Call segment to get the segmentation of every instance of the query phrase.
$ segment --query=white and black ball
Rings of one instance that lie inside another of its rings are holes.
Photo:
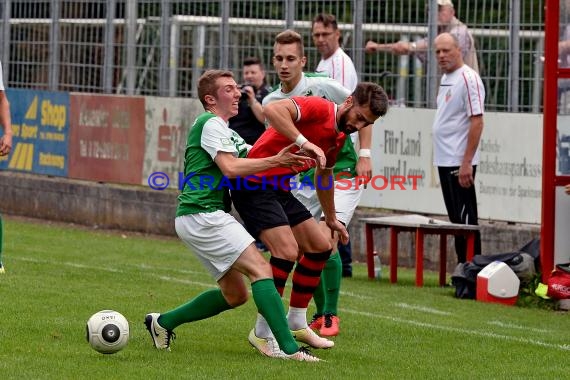
[[[111,310],[102,310],[92,315],[87,322],[86,329],[86,338],[92,348],[97,351],[104,354],[112,354],[118,352],[127,345],[129,337],[129,325],[127,320],[121,313]]]

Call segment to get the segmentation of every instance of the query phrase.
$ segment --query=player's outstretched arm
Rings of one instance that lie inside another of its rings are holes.
[[[289,167],[304,166],[310,158],[302,155],[298,155],[291,152],[295,145],[291,144],[280,151],[277,155],[265,158],[237,158],[232,153],[219,151],[214,160],[224,175],[229,178],[235,178],[238,176],[245,176],[254,174],[275,167]]]

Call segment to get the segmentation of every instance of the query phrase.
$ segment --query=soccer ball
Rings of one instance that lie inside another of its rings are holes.
[[[92,315],[87,322],[86,327],[86,338],[92,348],[97,351],[104,354],[112,354],[118,352],[127,345],[129,337],[129,325],[127,320],[121,313],[111,310],[102,310]]]

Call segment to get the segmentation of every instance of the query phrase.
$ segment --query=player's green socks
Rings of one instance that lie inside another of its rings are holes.
[[[281,350],[288,354],[294,354],[299,348],[289,329],[287,320],[285,316],[285,312],[281,298],[275,287],[274,283],[272,279],[263,279],[251,283],[253,298],[259,312],[265,319],[277,341]]]
[[[326,285],[326,277],[325,272],[328,265],[328,261],[330,261],[334,256],[338,256],[338,252],[331,255],[321,273],[321,276],[319,284],[316,288],[313,294],[313,298],[316,308],[315,314],[319,316],[324,315],[324,309],[326,298],[326,291],[325,293]]]
[[[159,325],[169,330],[172,330],[181,324],[191,322],[208,318],[218,314],[224,311],[232,308],[227,302],[223,296],[221,289],[217,288],[203,292],[187,303],[177,308],[165,313],[161,314],[158,320]]]
[[[342,262],[338,252],[329,257],[322,274],[322,279],[325,278],[324,285],[325,296],[324,311],[322,314],[329,313],[336,315],[338,315],[338,303],[342,273]]]

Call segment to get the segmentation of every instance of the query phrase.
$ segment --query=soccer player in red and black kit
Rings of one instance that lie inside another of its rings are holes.
[[[295,266],[288,318],[289,327],[297,340],[316,348],[331,348],[335,342],[318,336],[307,326],[306,311],[312,295],[319,282],[321,272],[331,253],[331,244],[309,211],[290,192],[291,186],[299,186],[289,181],[297,172],[309,169],[308,167],[296,168],[277,168],[258,173],[255,178],[249,178],[231,191],[233,203],[252,235],[261,239],[271,253],[270,261],[277,290],[282,295],[288,277]],[[346,243],[349,237],[345,226],[336,219],[332,170],[336,160],[336,154],[344,142],[346,135],[372,125],[378,118],[386,114],[388,107],[388,97],[380,85],[366,82],[358,84],[354,92],[340,105],[318,97],[296,97],[273,102],[263,108],[270,126],[254,145],[248,154],[248,158],[259,158],[272,155],[293,142],[304,152],[315,159],[316,169],[314,182],[325,217],[325,221],[331,230],[338,233],[342,242]],[[263,317],[259,315],[256,327],[249,334],[249,342],[266,356],[278,356],[279,350],[269,328],[264,329]],[[298,252],[305,252],[300,258]]]

